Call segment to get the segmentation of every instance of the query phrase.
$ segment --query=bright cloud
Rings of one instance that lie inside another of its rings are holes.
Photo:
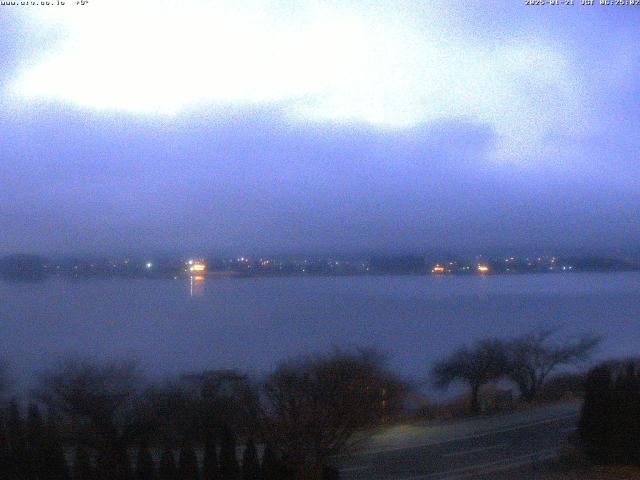
[[[172,115],[203,106],[275,104],[294,121],[366,123],[385,128],[409,128],[425,122],[459,118],[491,125],[497,135],[495,158],[510,160],[550,153],[548,138],[558,131],[568,135],[580,129],[583,110],[578,94],[580,90],[570,59],[534,32],[524,32],[505,42],[486,37],[478,42],[456,23],[455,15],[442,9],[414,21],[416,13],[397,7],[362,8],[351,4],[312,0],[250,1],[244,2],[183,0],[179,2],[111,0],[82,7],[35,9],[27,20],[33,29],[53,28],[64,35],[43,57],[25,67],[15,80],[14,91],[20,98],[68,102],[86,108],[148,114]]]

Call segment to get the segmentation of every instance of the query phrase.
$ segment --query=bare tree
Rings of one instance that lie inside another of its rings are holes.
[[[558,337],[559,329],[551,328],[524,335],[508,342],[506,346],[507,358],[505,373],[518,387],[522,399],[526,401],[532,401],[536,396],[540,388],[551,373],[559,367],[586,361],[600,342],[601,338],[593,336],[585,336],[576,340],[564,340]]]
[[[129,462],[127,450],[140,436],[147,432],[148,427],[139,417],[139,393],[143,383],[134,363],[115,363],[101,364],[79,359],[68,361],[42,376],[38,393],[40,399],[65,420],[72,430],[78,442],[96,451],[101,465],[101,478],[112,480],[119,480],[129,475]]]
[[[384,367],[381,356],[372,352],[361,351],[356,353],[336,351],[332,355],[305,358],[283,364],[268,378],[264,386],[264,433],[269,444],[277,448],[291,470],[295,479],[319,479],[329,457],[343,451],[350,443],[355,433],[379,424],[385,417],[398,411],[402,407],[405,385]]]
[[[458,350],[446,359],[435,364],[432,370],[435,385],[440,388],[447,388],[456,381],[467,383],[471,389],[471,413],[478,414],[480,409],[479,400],[479,390],[484,385],[503,376],[506,363],[506,355],[504,345],[498,340],[484,340],[477,343],[471,348],[464,347]]]

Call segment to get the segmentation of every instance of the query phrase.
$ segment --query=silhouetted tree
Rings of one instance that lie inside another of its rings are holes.
[[[163,451],[161,455],[160,463],[159,468],[159,480],[178,480],[178,473],[173,452],[168,446]]]
[[[463,347],[444,360],[435,364],[432,371],[436,386],[440,388],[446,388],[452,383],[456,381],[467,383],[471,389],[471,413],[476,414],[480,412],[479,391],[482,386],[504,375],[507,358],[504,346],[501,342],[493,340],[484,340],[477,343],[471,348]]]
[[[505,373],[519,388],[521,398],[526,401],[532,401],[548,376],[557,368],[564,365],[573,364],[587,360],[600,341],[597,337],[588,336],[572,341],[562,340],[557,338],[558,329],[547,329],[534,333],[524,335],[506,343],[507,362],[505,366]]]
[[[178,381],[169,381],[163,384],[153,386],[145,393],[146,401],[145,406],[148,410],[159,438],[166,444],[177,444],[181,438],[199,438],[199,431],[204,422],[202,416],[202,408],[197,391],[190,386]]]
[[[261,466],[261,470],[262,480],[285,480],[289,478],[284,465],[270,444],[268,442],[264,449]]]
[[[156,480],[157,476],[156,474],[154,462],[146,439],[144,439],[139,442],[137,454],[136,471],[136,480]]]
[[[12,470],[11,457],[10,446],[5,427],[4,416],[4,412],[0,411],[0,472],[4,472],[8,479]]]
[[[198,480],[199,476],[196,454],[192,446],[189,442],[185,441],[179,451],[178,474],[180,480]]]
[[[329,355],[303,358],[283,364],[267,380],[264,386],[264,436],[280,453],[283,461],[293,472],[295,478],[322,479],[322,471],[330,456],[343,452],[349,445],[355,433],[377,425],[401,409],[405,390],[405,385],[384,367],[382,356],[371,351],[347,352],[337,351]]]
[[[252,438],[248,438],[243,454],[242,467],[242,480],[259,480],[260,476],[260,465],[255,444]]]
[[[46,435],[43,420],[37,405],[29,404],[26,425],[26,437],[27,469],[29,478],[38,479],[46,478],[48,471],[45,440]]]
[[[73,480],[93,480],[97,477],[91,461],[90,455],[86,448],[81,444],[76,448],[75,459],[73,466]]]
[[[104,456],[109,463],[115,459],[117,463],[115,467],[108,463],[109,467],[100,472],[100,477],[106,480],[112,480],[108,475],[110,471],[116,479],[129,480],[134,480],[135,477],[131,462],[131,460],[128,449],[124,448],[119,448],[118,450]]]
[[[7,411],[6,429],[9,448],[9,478],[14,478],[19,479],[24,478],[29,475],[28,466],[28,454],[25,433],[24,419],[21,414],[19,406],[15,399],[9,403]]]
[[[45,450],[44,455],[48,473],[48,480],[68,480],[70,477],[69,469],[67,464],[63,445],[59,431],[56,417],[53,411],[50,411],[47,417],[45,439]]]
[[[605,364],[594,368],[588,373],[585,385],[585,397],[579,421],[579,434],[587,448],[587,453],[596,460],[603,461],[609,457],[609,450],[611,431],[609,421],[610,408],[613,401],[612,387],[612,376],[611,367]]]
[[[219,468],[217,449],[216,438],[211,428],[205,433],[205,435],[203,466],[203,480],[220,480],[221,478]]]
[[[636,361],[610,362],[594,367],[588,374],[585,389],[585,398],[579,421],[579,433],[586,451],[593,460],[602,463],[640,464],[640,376]]]
[[[338,469],[330,465],[325,465],[324,469],[323,470],[323,480],[339,480],[340,478],[340,474]]]
[[[638,379],[635,363],[629,362],[621,367],[613,387],[613,393],[615,401],[615,408],[611,413],[611,428],[615,433],[610,439],[614,462],[622,464],[632,464],[640,462],[640,423],[639,419],[640,411],[640,386]]]
[[[197,423],[201,430],[200,433],[204,436],[202,429],[210,430],[221,425],[226,425],[236,433],[250,435],[256,430],[258,423],[259,400],[257,389],[249,380],[247,376],[235,370],[207,370],[202,372],[183,376],[181,380],[183,385],[195,389],[196,406],[198,413]]]
[[[239,476],[239,468],[236,455],[236,442],[234,432],[226,425],[222,427],[221,435],[220,466],[220,471],[221,475],[224,480],[237,480]]]
[[[98,476],[110,480],[126,480],[132,477],[132,471],[127,449],[142,435],[146,434],[149,426],[141,421],[137,410],[140,399],[139,392],[142,382],[133,363],[125,363],[99,364],[81,360],[67,362],[47,374],[41,379],[40,398],[54,410],[63,415],[75,431],[76,440],[96,450],[99,464]]]

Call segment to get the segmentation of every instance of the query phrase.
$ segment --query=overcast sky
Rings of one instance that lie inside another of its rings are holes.
[[[19,251],[54,253],[177,250],[281,252],[285,251],[428,250],[590,248],[638,248],[640,232],[640,7],[524,6],[524,1],[332,1],[328,0],[230,1],[91,0],[86,6],[0,6],[0,253]]]

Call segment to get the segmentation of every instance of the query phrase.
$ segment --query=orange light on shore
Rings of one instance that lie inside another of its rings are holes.
[[[489,266],[481,264],[478,264],[477,269],[479,273],[488,273],[490,270]]]
[[[202,260],[190,260],[186,263],[188,263],[188,271],[192,273],[202,273],[206,272],[207,268],[206,263]]]
[[[434,274],[440,274],[445,273],[445,269],[443,265],[438,264],[434,266],[431,271]]]

